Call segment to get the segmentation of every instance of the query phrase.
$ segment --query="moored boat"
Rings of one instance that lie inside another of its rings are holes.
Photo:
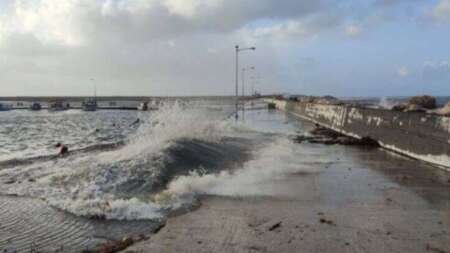
[[[140,103],[137,109],[141,111],[146,111],[150,108],[148,106],[148,102],[144,102]]]
[[[57,101],[50,103],[50,104],[48,108],[48,110],[53,111],[62,111],[70,109],[70,104],[65,104],[61,101]]]
[[[12,109],[12,106],[7,104],[0,103],[0,111],[8,111]]]
[[[89,99],[85,101],[84,101],[82,105],[83,112],[84,111],[96,111],[98,106],[97,103],[98,102],[94,99]]]
[[[42,109],[42,107],[40,103],[35,102],[31,104],[30,109],[30,110],[34,111],[38,111]]]

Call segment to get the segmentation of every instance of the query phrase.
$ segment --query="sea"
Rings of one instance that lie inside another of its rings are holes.
[[[267,110],[266,103],[252,102],[241,108],[238,120],[234,118],[235,105],[233,99],[190,102],[174,101],[162,105],[156,111],[136,111],[102,110],[91,112],[72,110],[53,112],[45,110],[38,111],[14,110],[0,112],[0,252],[25,252],[39,250],[45,252],[79,252],[85,249],[92,249],[103,243],[120,239],[124,237],[149,234],[172,214],[189,211],[198,205],[197,195],[214,194],[231,196],[256,193],[259,189],[245,189],[245,180],[252,180],[256,170],[282,160],[291,144],[290,137],[302,129],[296,121],[289,122],[283,113]],[[62,143],[69,148],[69,156],[59,156],[55,143]],[[248,168],[241,175],[236,171]]]
[[[158,110],[148,111],[99,110],[94,112],[71,110],[57,112],[18,110],[0,112],[0,252],[80,252],[85,249],[93,249],[104,243],[121,239],[125,236],[149,235],[173,215],[194,210],[199,204],[199,196],[208,195],[232,197],[253,196],[270,196],[280,189],[270,186],[270,182],[294,173],[312,173],[344,159],[355,162],[369,160],[365,158],[358,160],[355,148],[339,147],[325,147],[319,144],[298,145],[294,140],[297,135],[305,135],[313,127],[311,123],[300,121],[285,113],[268,109],[263,101],[254,101],[240,107],[238,118],[234,118],[235,106],[233,99],[209,100],[194,102],[173,101],[162,104]],[[69,155],[59,157],[55,143],[62,143],[69,148]],[[403,159],[393,154],[391,159]]]

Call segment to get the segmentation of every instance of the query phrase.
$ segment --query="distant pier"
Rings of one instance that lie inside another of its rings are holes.
[[[383,109],[378,109],[368,108],[347,104],[324,104],[277,99],[268,101],[274,103],[277,108],[288,112],[296,116],[313,122],[325,127],[336,131],[342,134],[360,139],[366,137],[376,140],[383,148],[420,160],[445,168],[450,171],[450,117],[434,115],[418,112],[401,112]]]

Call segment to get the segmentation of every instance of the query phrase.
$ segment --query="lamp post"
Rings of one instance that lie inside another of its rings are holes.
[[[238,116],[238,99],[239,99],[238,95],[238,91],[239,73],[239,52],[249,50],[256,50],[256,48],[254,47],[244,48],[240,48],[239,45],[236,45],[235,48],[236,57],[235,82],[235,108],[236,112],[235,117],[237,120]]]
[[[251,76],[251,82],[252,80],[251,85],[251,94],[249,95],[254,96],[255,94],[255,86],[256,78],[255,76]]]

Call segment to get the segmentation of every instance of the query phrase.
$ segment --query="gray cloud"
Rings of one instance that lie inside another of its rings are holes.
[[[298,77],[294,69],[286,70],[284,60],[277,57],[281,43],[295,44],[328,33],[336,33],[356,37],[372,25],[373,17],[365,12],[367,6],[390,6],[401,0],[389,0],[377,1],[373,4],[353,4],[349,2],[330,0],[173,0],[10,0],[9,5],[0,15],[0,72],[0,81],[4,95],[90,95],[93,84],[97,85],[99,94],[111,95],[116,94],[128,95],[145,94],[151,95],[184,94],[233,94],[234,48],[235,43],[242,45],[256,45],[258,49],[242,56],[242,66],[257,63],[258,72],[265,74],[259,84],[263,92],[277,91],[287,77]],[[310,77],[311,84],[314,79]]]

